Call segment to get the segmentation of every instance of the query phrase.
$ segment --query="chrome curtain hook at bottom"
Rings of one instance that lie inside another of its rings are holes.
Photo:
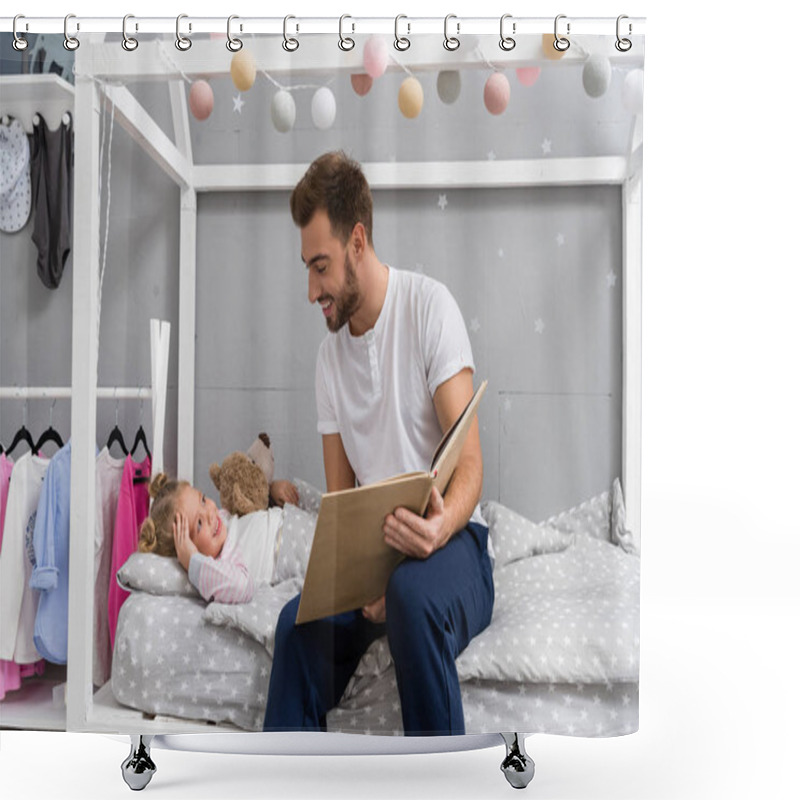
[[[64,39],[63,46],[67,51],[76,51],[80,45],[80,41],[75,37],[69,35],[68,28],[69,20],[76,18],[76,14],[66,14],[64,22]],[[76,31],[80,31],[80,24],[76,22]]]

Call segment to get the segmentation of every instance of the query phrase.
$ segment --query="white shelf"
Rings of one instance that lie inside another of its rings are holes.
[[[74,108],[74,87],[56,74],[33,74],[31,75],[0,75],[0,116],[8,115],[19,119],[28,134],[32,131],[32,121],[35,114],[43,116],[49,129],[56,129],[60,126],[64,113],[68,111],[72,113]]]

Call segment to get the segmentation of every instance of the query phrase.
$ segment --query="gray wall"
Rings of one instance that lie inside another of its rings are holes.
[[[484,497],[498,499],[532,518],[539,519],[606,489],[621,470],[622,269],[620,189],[612,187],[375,192],[375,242],[378,257],[394,266],[422,271],[445,282],[458,300],[470,332],[479,377],[490,380],[480,415],[485,467]],[[299,258],[299,235],[288,214],[288,192],[202,194],[198,200],[195,481],[210,491],[207,466],[233,449],[244,449],[261,429],[273,437],[279,476],[300,477],[324,487],[320,440],[315,428],[314,359],[325,329],[321,314],[306,301],[306,271]],[[632,124],[619,99],[624,74],[616,70],[607,96],[593,101],[582,90],[579,66],[544,72],[534,88],[521,87],[511,71],[512,100],[505,115],[492,118],[482,105],[482,88],[489,70],[464,71],[461,98],[447,107],[436,96],[435,73],[420,74],[426,95],[424,111],[416,121],[404,120],[395,104],[401,73],[386,74],[365,99],[352,93],[347,75],[330,83],[338,103],[337,122],[329,132],[316,131],[310,120],[310,91],[295,92],[298,114],[293,134],[277,134],[268,119],[272,86],[263,78],[246,95],[242,115],[232,112],[236,91],[228,79],[213,80],[217,105],[206,123],[191,121],[194,153],[197,163],[306,163],[325,150],[341,146],[362,161],[542,158],[542,140],[552,141],[551,157],[623,153]],[[149,385],[149,317],[173,321],[165,459],[169,471],[176,469],[179,192],[117,125],[112,142],[110,234],[101,319],[99,385]],[[47,290],[37,281],[30,223],[20,234],[0,234],[0,382],[3,386],[70,383],[72,263],[57,291]],[[172,131],[166,85],[142,82],[131,89],[169,135]],[[0,403],[0,441],[7,443],[22,420],[22,403],[9,399]],[[130,441],[139,422],[139,402],[119,403],[120,424]],[[29,401],[28,420],[35,435],[48,424],[49,401]],[[114,402],[98,403],[98,443],[102,446],[114,422]],[[69,435],[69,403],[59,400],[53,413],[57,428]],[[283,83],[324,83],[307,75]],[[448,197],[444,211],[437,204],[442,193]],[[145,428],[152,431],[145,403]]]

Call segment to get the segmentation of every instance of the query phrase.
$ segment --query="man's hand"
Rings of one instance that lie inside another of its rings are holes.
[[[283,507],[286,502],[295,505],[299,505],[299,493],[297,488],[294,484],[287,480],[276,480],[271,483],[269,491],[272,501],[278,506]]]
[[[444,502],[440,492],[434,487],[432,491],[426,515],[421,517],[404,508],[397,508],[394,513],[387,516],[384,521],[383,530],[385,542],[405,555],[416,559],[425,559],[446,543],[450,535],[447,529]]]
[[[374,623],[384,623],[386,620],[385,595],[374,602],[369,604],[362,609],[363,616],[368,620]]]
[[[184,569],[188,572],[191,556],[199,551],[189,535],[188,519],[183,515],[177,512],[175,521],[173,523],[173,529],[175,545],[178,558]]]

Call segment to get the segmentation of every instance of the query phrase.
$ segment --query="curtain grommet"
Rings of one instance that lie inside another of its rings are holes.
[[[123,17],[122,32],[122,40],[121,45],[126,52],[131,52],[137,49],[139,44],[138,39],[129,36],[127,32],[127,21],[130,19],[135,18],[133,14],[128,14]],[[136,25],[136,29],[138,30],[138,25]]]
[[[66,14],[64,21],[64,35],[63,48],[73,53],[80,46],[80,42],[77,37],[71,36],[68,31],[68,24],[70,19],[76,18],[76,14]],[[79,23],[76,23],[76,31],[80,30]]]
[[[401,37],[399,34],[399,21],[402,19],[407,19],[406,15],[402,14],[395,17],[395,37],[394,46],[396,50],[403,52],[409,49],[411,45],[411,42],[408,36]],[[407,23],[407,33],[410,33],[410,23]]]
[[[232,21],[240,18],[236,15],[229,15],[227,22],[227,37],[226,48],[231,52],[235,53],[242,49],[243,45],[241,39],[233,37],[231,34],[231,25]]]
[[[291,14],[284,17],[283,30],[283,38],[282,47],[287,52],[293,52],[297,50],[300,44],[298,38],[290,37],[287,32],[289,20],[293,20],[297,18]],[[296,26],[296,32],[299,31],[299,26]]]
[[[14,16],[13,21],[13,48],[19,52],[26,50],[29,44],[28,40],[22,35],[20,35],[17,29],[18,20],[25,19],[24,15],[19,14]],[[27,22],[25,28],[27,33]]]
[[[444,24],[444,40],[443,45],[445,49],[451,52],[457,50],[460,46],[460,40],[455,36],[450,36],[448,31],[449,21],[451,19],[457,19],[456,14],[449,14],[445,17]],[[460,33],[460,24],[457,20],[456,25],[456,33]]]
[[[615,47],[620,52],[628,52],[632,47],[632,43],[630,39],[620,37],[620,24],[623,19],[629,19],[627,15],[621,15],[617,18],[616,25],[616,38]],[[628,35],[631,35],[632,31],[632,26],[630,22],[628,24]]]
[[[505,14],[501,16],[500,25],[500,41],[499,45],[502,50],[508,52],[514,49],[516,45],[516,42],[514,38],[510,36],[505,36],[504,29],[505,20],[513,18],[511,14]],[[512,21],[512,33],[516,33],[516,23]]]
[[[342,51],[347,52],[351,51],[355,46],[355,42],[353,38],[344,36],[343,29],[343,24],[346,19],[353,19],[349,14],[343,14],[339,20],[339,37],[338,46]],[[353,23],[351,32],[355,32],[355,24]]]
[[[176,21],[176,37],[175,46],[179,51],[184,52],[190,49],[192,45],[192,40],[189,38],[182,35],[180,29],[180,25],[181,19],[188,18],[188,14],[178,14]],[[191,22],[189,25],[189,30],[191,33]]]
[[[556,50],[560,52],[565,52],[570,46],[570,42],[568,38],[560,36],[558,30],[558,24],[560,19],[567,19],[567,15],[560,14],[556,16],[554,24],[554,40],[553,45]],[[570,24],[568,20],[567,25],[567,36],[570,32]]]

